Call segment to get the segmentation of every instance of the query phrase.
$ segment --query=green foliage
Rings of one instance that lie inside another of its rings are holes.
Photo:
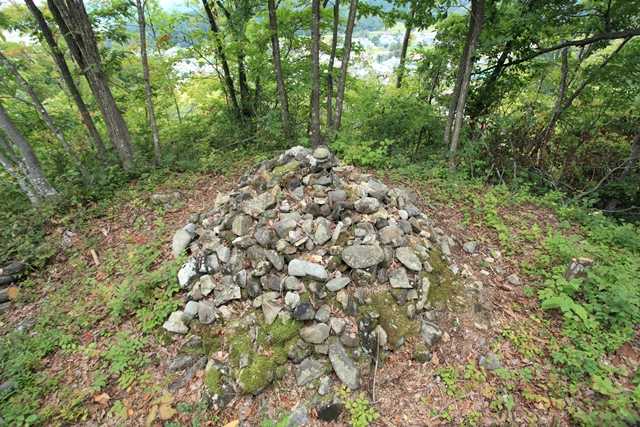
[[[352,396],[348,388],[344,386],[338,390],[338,394],[349,414],[350,418],[350,425],[353,427],[366,427],[378,419],[380,415],[379,414],[371,403],[366,397],[364,393],[359,393],[356,397]]]
[[[145,338],[133,336],[123,330],[115,335],[114,340],[108,349],[104,352],[102,356],[108,363],[108,369],[111,374],[117,377],[119,387],[124,389],[130,386],[140,375],[139,370],[145,366],[147,362],[146,357],[142,355],[141,351],[145,345]]]
[[[393,145],[393,141],[387,139],[379,141],[374,140],[362,141],[356,141],[350,140],[346,137],[340,137],[332,144],[332,148],[341,159],[347,163],[360,166],[380,168],[388,164],[388,151],[390,146]]]

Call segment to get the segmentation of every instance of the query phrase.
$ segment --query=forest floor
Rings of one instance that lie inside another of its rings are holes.
[[[185,174],[172,176],[159,184],[135,183],[123,190],[106,212],[77,224],[68,218],[51,227],[50,238],[65,242],[57,256],[43,269],[21,283],[19,297],[11,309],[0,316],[0,332],[11,348],[2,351],[6,369],[17,381],[1,416],[8,424],[153,425],[205,425],[222,426],[239,419],[248,425],[275,426],[313,391],[295,389],[292,371],[257,397],[237,397],[224,411],[215,413],[202,404],[203,370],[191,371],[179,390],[169,393],[166,387],[185,373],[168,371],[168,365],[186,339],[167,335],[160,326],[180,300],[175,283],[176,262],[169,254],[172,233],[186,222],[191,213],[206,211],[213,203],[217,192],[230,188],[243,168],[237,166],[229,175]],[[527,200],[518,200],[503,191],[481,186],[460,187],[389,173],[378,175],[392,185],[410,186],[419,193],[423,211],[460,244],[453,248],[453,258],[483,285],[482,301],[471,302],[465,310],[451,314],[441,326],[447,332],[428,363],[412,362],[410,349],[393,352],[377,369],[375,397],[370,382],[364,385],[365,397],[379,415],[373,426],[450,425],[570,425],[576,411],[587,411],[604,397],[565,378],[550,358],[557,344],[563,342],[559,317],[541,310],[535,290],[540,278],[529,274],[548,231],[577,232],[574,228],[561,225],[553,210]],[[632,372],[640,362],[640,348],[628,343],[610,357],[609,364]],[[182,195],[179,203],[169,208],[152,203],[150,194],[177,192]],[[497,355],[497,369],[488,370],[478,364],[480,356]],[[470,256],[462,250],[462,242],[478,241],[478,252]],[[349,425],[349,414],[345,411],[337,425]],[[487,315],[487,322],[478,322],[479,311]],[[514,273],[521,283],[506,280]]]

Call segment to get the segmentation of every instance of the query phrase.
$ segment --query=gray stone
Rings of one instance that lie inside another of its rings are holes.
[[[244,236],[248,234],[250,230],[253,225],[253,221],[251,217],[247,215],[241,214],[235,217],[232,223],[231,230],[236,236]]]
[[[489,352],[485,355],[481,355],[479,359],[479,366],[485,369],[493,371],[493,370],[500,369],[502,366],[500,359],[494,352]]]
[[[421,324],[421,329],[420,333],[422,338],[424,342],[427,346],[431,347],[437,343],[441,339],[442,335],[442,330],[435,324],[425,320],[423,320]]]
[[[380,207],[380,203],[377,198],[369,197],[364,197],[355,202],[354,206],[356,211],[360,213],[367,214],[371,214],[377,212]]]
[[[167,331],[178,334],[185,334],[188,332],[188,328],[183,320],[183,312],[179,310],[171,313],[168,320],[164,322],[163,327]]]
[[[352,348],[357,347],[359,344],[359,340],[357,335],[351,332],[344,331],[342,335],[340,337],[340,341],[344,346]]]
[[[300,335],[304,341],[313,344],[320,344],[328,338],[330,330],[329,326],[323,323],[319,323],[303,327],[300,331]]]
[[[464,243],[463,248],[464,251],[469,254],[473,254],[476,252],[477,248],[478,242],[474,241],[471,241]]]
[[[402,289],[411,289],[411,285],[405,268],[401,267],[398,267],[389,271],[389,282],[393,288]]]
[[[406,244],[406,239],[404,233],[400,227],[393,225],[389,225],[389,226],[382,228],[379,232],[380,241],[386,245],[390,245],[394,247],[402,246]]]
[[[266,227],[258,227],[254,233],[254,237],[259,244],[264,247],[271,247],[274,243],[276,239],[276,234],[274,230],[270,228]]]
[[[301,427],[309,425],[310,422],[307,409],[303,404],[298,404],[293,410],[289,416],[288,421],[286,427]]]
[[[321,396],[324,396],[328,394],[331,390],[331,379],[330,377],[325,375],[326,376],[324,376],[320,378],[320,382],[318,390],[318,394]]]
[[[315,232],[313,238],[317,245],[321,245],[325,243],[330,240],[332,235],[331,232],[331,223],[326,218],[320,217],[315,220]]]
[[[198,313],[199,307],[199,303],[195,301],[188,301],[184,309],[183,316],[184,320],[192,320]]]
[[[188,231],[183,228],[178,230],[174,235],[172,241],[172,253],[174,257],[178,257],[189,245],[194,238],[194,234]]]
[[[317,280],[324,281],[328,280],[328,274],[326,270],[322,265],[299,259],[294,259],[289,262],[288,267],[288,274],[292,276],[303,277],[310,277]]]
[[[296,382],[298,386],[303,386],[316,379],[321,377],[324,374],[325,370],[324,364],[320,361],[314,358],[308,357],[301,362],[296,368]]]
[[[322,305],[316,312],[315,316],[315,320],[316,320],[320,322],[328,322],[330,317],[330,308],[326,305]]]
[[[180,371],[193,365],[197,359],[194,355],[177,355],[171,362],[167,367],[168,371],[173,372]]]
[[[251,199],[246,200],[242,202],[240,207],[243,212],[255,218],[259,217],[265,210],[270,209],[275,206],[276,202],[275,196],[270,192],[264,192],[256,197]]]
[[[200,286],[200,291],[205,298],[208,295],[215,289],[216,285],[213,281],[213,279],[210,275],[206,274],[203,276],[199,278],[201,279],[197,282]]]
[[[413,250],[409,247],[400,247],[396,249],[395,254],[396,258],[406,267],[411,270],[418,272],[422,270],[422,264],[420,260]]]
[[[231,251],[228,247],[220,245],[221,246],[216,247],[215,251],[218,258],[222,263],[228,263],[230,259],[231,255]]]
[[[205,324],[209,324],[213,322],[218,318],[218,314],[216,309],[213,304],[209,302],[204,301],[199,303],[198,308],[198,316],[200,323]]]
[[[354,362],[349,356],[343,346],[339,341],[335,340],[329,345],[329,358],[336,374],[340,380],[352,390],[357,390],[360,386],[360,373],[358,368]]]
[[[507,277],[507,281],[512,285],[516,286],[520,286],[522,283],[518,275],[514,273]]]
[[[384,252],[378,245],[353,245],[345,248],[342,252],[342,259],[350,268],[361,269],[368,268],[378,264],[384,260]]]
[[[284,281],[284,285],[286,290],[297,291],[303,291],[304,289],[304,285],[301,280],[293,276],[287,276]]]
[[[327,160],[330,156],[330,152],[328,148],[325,145],[317,147],[312,154],[315,159],[319,161],[323,161]]]
[[[367,194],[374,198],[382,200],[387,194],[389,190],[387,186],[383,183],[377,180],[373,179],[369,179],[366,185],[366,190]]]
[[[274,224],[274,228],[277,234],[280,238],[284,239],[288,237],[290,231],[294,230],[297,226],[297,220],[293,217],[289,217],[279,221]]]
[[[311,304],[307,302],[297,304],[293,311],[293,315],[294,319],[303,321],[306,320],[311,320],[315,318],[315,310]]]
[[[265,253],[266,257],[276,270],[281,271],[284,267],[284,257],[273,250],[265,250]]]
[[[326,283],[326,287],[329,291],[336,292],[342,289],[347,286],[350,282],[352,280],[348,277],[344,276],[340,277],[338,277],[330,280],[330,281]]]
[[[286,293],[285,298],[285,305],[291,309],[295,309],[295,307],[297,307],[300,302],[300,297],[298,293],[290,291]]]
[[[195,259],[191,258],[180,268],[177,275],[178,277],[178,283],[182,289],[186,289],[197,276],[198,275],[197,268],[197,264]]]
[[[269,297],[266,293],[263,297],[262,304],[261,306],[265,320],[265,322],[269,325],[273,323],[282,309],[282,305],[277,302],[273,295],[269,295]]]
[[[345,327],[346,323],[346,321],[345,320],[341,318],[331,317],[329,322],[331,329],[336,335],[340,335],[343,331]]]
[[[332,207],[339,203],[344,202],[347,200],[347,193],[343,190],[335,190],[327,192],[327,196],[328,202],[331,207]]]
[[[280,292],[283,288],[283,278],[275,274],[269,274],[261,277],[260,281],[263,289],[268,290]]]
[[[227,276],[231,280],[227,281],[223,281],[222,285],[215,289],[214,296],[214,305],[219,306],[233,300],[237,300],[241,298],[241,288],[233,283],[231,277]]]

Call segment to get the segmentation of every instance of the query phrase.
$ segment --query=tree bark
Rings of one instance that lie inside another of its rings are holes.
[[[333,101],[333,97],[334,65],[337,47],[338,30],[340,18],[340,0],[334,0],[333,11],[332,40],[327,75],[327,97],[326,104],[327,124],[328,128],[332,128],[334,120]]]
[[[401,88],[402,82],[403,77],[405,70],[406,57],[410,40],[411,34],[413,27],[413,21],[415,17],[416,11],[416,2],[414,1],[411,5],[410,17],[406,20],[405,25],[406,26],[402,45],[399,64],[396,84],[396,88]]]
[[[0,52],[0,62],[13,76],[17,84],[29,97],[36,110],[50,132],[53,133],[62,146],[65,152],[77,167],[84,179],[88,181],[90,177],[88,170],[85,168],[80,159],[66,139],[62,131],[58,128],[40,100],[35,91],[23,77],[13,63]]]
[[[311,144],[315,147],[322,145],[322,139],[320,129],[320,63],[319,59],[320,43],[320,0],[312,0],[312,14],[311,37],[311,81],[312,85],[311,104]]]
[[[149,125],[151,129],[154,154],[154,160],[157,167],[161,162],[161,153],[159,132],[156,120],[153,98],[153,91],[150,80],[150,73],[147,53],[146,32],[146,24],[143,0],[136,0],[136,4],[138,16],[138,20],[140,41],[140,50],[143,72],[143,76],[145,92],[145,98]]]
[[[333,130],[335,134],[340,129],[343,109],[343,105],[348,68],[352,43],[352,36],[357,13],[358,0],[351,0],[347,23],[347,27],[346,27],[340,78],[338,84],[336,99],[336,111]]]
[[[568,76],[569,72],[568,63],[568,58],[569,48],[567,47],[561,50],[561,72],[557,99],[551,116],[547,124],[541,134],[541,136],[537,144],[538,147],[547,145],[555,129],[556,123],[562,112],[562,108],[565,101],[566,92],[568,84]],[[538,160],[539,162],[540,151],[538,148]]]
[[[202,0],[202,3],[209,22],[211,31],[214,35],[214,42],[217,56],[222,65],[224,82],[231,102],[233,111],[238,118],[242,118],[242,115],[232,76],[230,70],[226,55],[220,37],[220,29],[215,18],[213,11],[207,0]]]
[[[0,135],[0,165],[6,170],[9,175],[15,179],[22,192],[27,196],[32,205],[36,205],[40,203],[41,199],[35,192],[27,180],[25,175],[21,166],[12,155],[12,151],[8,144],[4,141],[2,133]],[[6,153],[3,153],[3,148]]]
[[[107,82],[107,78],[103,69],[96,38],[82,0],[48,0],[49,7],[62,33],[77,64],[82,71],[86,78],[102,113],[111,141],[115,147],[122,165],[127,172],[134,169],[133,156],[133,151],[130,134],[126,123],[116,104],[115,100]]]
[[[288,96],[282,69],[278,31],[277,14],[275,0],[268,0],[269,24],[271,35],[272,54],[273,58],[274,71],[276,79],[279,103],[280,103],[281,115],[284,134],[286,139],[290,139],[293,135],[289,111],[289,105]]]
[[[15,145],[20,153],[20,163],[22,164],[25,177],[39,200],[32,199],[32,203],[36,204],[43,200],[56,196],[58,193],[51,185],[45,176],[31,146],[13,123],[2,104],[0,102],[0,127],[4,132],[9,140]]]
[[[475,48],[480,35],[484,18],[484,10],[485,0],[472,0],[472,4],[469,27],[469,33],[467,38],[468,48],[466,49],[466,56],[462,58],[461,65],[461,70],[463,74],[460,86],[460,91],[456,105],[454,127],[452,132],[450,149],[449,154],[449,169],[454,171],[456,166],[455,157],[459,143],[463,122],[466,100],[468,94],[472,64],[472,59]]]
[[[64,56],[59,47],[43,15],[32,0],[25,0],[26,4],[37,23],[40,30],[49,48],[53,58],[70,95],[74,102],[80,114],[81,120],[87,131],[95,147],[98,159],[102,162],[106,162],[107,156],[105,146],[88,109],[73,78]]]

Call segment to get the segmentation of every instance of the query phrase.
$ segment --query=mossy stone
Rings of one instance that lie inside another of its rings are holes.
[[[216,368],[212,368],[205,373],[204,383],[207,388],[213,395],[222,393],[221,383],[222,377],[221,373]]]
[[[240,370],[238,377],[238,384],[244,393],[256,395],[271,383],[275,376],[275,372],[276,364],[272,358],[262,355],[256,355],[254,359],[248,367]]]
[[[370,315],[377,312],[378,318],[378,324],[384,329],[388,336],[388,341],[390,345],[397,348],[402,345],[407,337],[417,335],[419,331],[419,325],[416,321],[409,319],[405,309],[398,305],[389,291],[385,291],[371,296],[371,304],[360,306],[360,313],[363,315]]]

